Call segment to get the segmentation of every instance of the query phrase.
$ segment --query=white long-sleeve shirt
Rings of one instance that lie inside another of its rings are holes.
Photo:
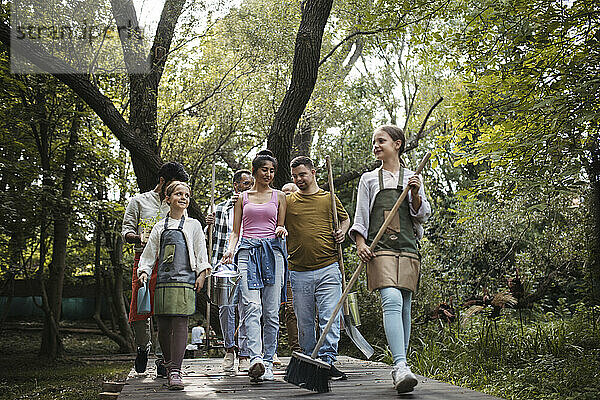
[[[380,168],[365,173],[361,176],[358,189],[356,209],[354,219],[354,223],[347,234],[355,241],[356,232],[360,234],[366,239],[368,236],[368,232],[370,220],[370,213],[373,207],[376,195],[379,191],[379,180],[378,176]],[[421,205],[419,210],[414,210],[412,204],[412,194],[410,190],[407,196],[409,204],[409,211],[412,218],[413,228],[417,239],[421,239],[423,235],[423,229],[422,224],[431,216],[431,206],[425,195],[423,184],[419,189],[419,194],[421,198]],[[396,188],[398,183],[399,175],[383,169],[383,180],[384,188]],[[409,178],[414,175],[414,172],[404,167],[403,187],[407,187]]]
[[[187,244],[191,270],[196,272],[197,275],[206,269],[210,272],[211,266],[208,259],[204,233],[200,222],[193,218],[187,217],[182,228]],[[161,235],[164,230],[165,221],[164,218],[156,223],[152,229],[149,239],[141,255],[138,267],[138,277],[144,271],[150,276],[152,271],[159,256]],[[168,229],[177,229],[181,220],[168,217],[169,218]]]
[[[123,219],[122,226],[122,231],[123,241],[128,233],[133,233],[141,236],[143,225],[148,225],[151,227],[160,219],[165,217],[169,210],[169,206],[165,201],[161,201],[158,193],[153,190],[138,194],[129,200]],[[135,252],[143,251],[143,246],[135,244]]]

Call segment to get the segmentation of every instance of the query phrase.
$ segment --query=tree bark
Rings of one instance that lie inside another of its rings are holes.
[[[112,232],[107,232],[107,224],[106,217],[102,212],[98,214],[94,236],[95,238],[95,251],[94,272],[96,284],[94,320],[104,335],[105,335],[118,344],[120,353],[131,353],[135,350],[133,334],[127,320],[127,314],[122,294],[122,280],[123,276],[122,271],[122,267],[116,266],[121,273],[115,273],[115,278],[119,278],[114,283],[114,289],[103,283],[111,279],[103,279],[106,272],[101,262],[102,234],[107,240],[107,245],[111,254],[111,263],[114,269],[116,263],[118,263],[120,256],[115,254],[117,251],[122,252],[122,245],[113,247],[111,238]],[[102,302],[103,297],[107,299],[111,305],[111,312],[116,320],[119,332],[109,328],[101,318]]]
[[[157,108],[158,104],[158,88],[173,37],[175,26],[186,0],[167,0],[164,5],[152,47],[148,55],[144,54],[141,40],[130,41],[131,32],[121,31],[121,41],[127,67],[129,72],[130,92],[130,113],[129,124],[133,129],[134,136],[157,157],[159,153],[158,142]],[[111,0],[113,13],[118,26],[138,26],[136,12],[132,1],[122,0]],[[156,185],[159,162],[156,168],[149,168],[144,159],[140,159],[132,157],[133,166],[141,191],[146,191],[151,189]],[[149,72],[141,73],[142,67],[148,61]]]
[[[276,114],[268,136],[267,146],[274,154],[278,160],[279,166],[275,175],[274,186],[279,188],[291,180],[289,165],[290,159],[290,153],[297,124],[312,94],[317,79],[323,33],[331,10],[333,0],[304,0],[302,4],[302,16],[296,39],[291,81],[283,100]]]
[[[300,124],[294,136],[294,142],[290,158],[292,159],[297,156],[301,155],[310,157],[310,153],[313,136],[312,127],[312,117],[309,113],[305,113],[303,118],[301,119]]]
[[[600,144],[598,135],[593,135],[590,139],[590,149],[591,161],[587,167],[587,170],[590,181],[591,191],[590,195],[591,235],[589,258],[587,265],[591,287],[591,302],[596,305],[600,303],[600,208]]]

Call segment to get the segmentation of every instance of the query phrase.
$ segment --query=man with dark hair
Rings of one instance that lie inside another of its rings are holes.
[[[305,354],[310,355],[316,345],[315,319],[317,315],[321,332],[331,317],[334,322],[322,346],[318,351],[318,357],[330,365],[330,379],[339,380],[346,379],[346,375],[333,365],[337,358],[337,351],[340,334],[340,316],[332,316],[335,306],[342,294],[342,280],[338,262],[337,243],[341,243],[350,225],[349,217],[339,199],[335,197],[337,214],[341,229],[333,230],[333,211],[331,205],[331,194],[319,188],[315,179],[316,171],[311,159],[304,156],[293,158],[290,164],[293,181],[300,190],[287,196],[287,203],[285,224],[289,233],[287,239],[290,280],[293,296],[293,306],[297,318],[299,344]]]
[[[239,170],[234,173],[233,180],[233,196],[227,200],[222,202],[215,206],[212,260],[213,269],[222,258],[229,244],[229,237],[233,229],[233,222],[234,206],[241,192],[245,191],[251,188],[253,184],[253,178],[250,170]],[[229,372],[234,370],[236,344],[234,336],[236,330],[235,317],[236,305],[219,306],[219,315],[226,353],[222,363],[223,370]],[[238,355],[239,359],[238,370],[243,373],[248,370],[249,364],[245,326],[242,321],[238,334]],[[239,317],[244,315],[243,303],[239,301],[237,306]],[[207,225],[211,225],[214,219],[210,215],[207,219]],[[224,268],[228,268],[225,264]]]
[[[149,319],[153,312],[154,300],[153,300],[157,277],[155,268],[149,281],[151,298],[151,313],[138,315],[137,310],[137,293],[140,286],[137,274],[137,268],[139,260],[152,228],[159,219],[164,218],[169,210],[169,206],[165,201],[165,189],[171,182],[176,180],[185,182],[190,178],[181,164],[177,162],[169,162],[162,165],[158,172],[159,180],[154,190],[139,194],[130,199],[125,212],[122,225],[122,236],[127,243],[133,244],[135,253],[132,278],[132,296],[130,305],[129,320],[133,328],[137,350],[135,365],[136,372],[141,373],[146,371],[148,355],[151,347],[150,321]],[[166,370],[160,359],[157,362],[157,374],[166,377]]]
[[[178,181],[186,182],[189,180],[189,176],[185,170],[182,164],[175,162],[168,162],[163,164],[159,170],[158,177],[159,175],[159,185],[161,177],[166,183],[162,186],[160,194],[162,200],[164,197],[165,191],[170,182],[177,180]]]
[[[304,156],[297,156],[290,162],[290,166],[292,169],[302,165],[306,166],[309,170],[315,170],[314,164],[312,160],[308,157]]]

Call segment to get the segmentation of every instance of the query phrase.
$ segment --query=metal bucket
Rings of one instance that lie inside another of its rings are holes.
[[[354,326],[360,326],[361,324],[359,310],[357,294],[356,292],[350,292],[347,297],[348,301],[348,306],[350,315],[354,324]]]
[[[236,294],[238,283],[239,283],[240,273],[228,270],[222,270],[212,274],[211,301],[212,303],[218,306],[224,306],[237,304],[237,298]]]

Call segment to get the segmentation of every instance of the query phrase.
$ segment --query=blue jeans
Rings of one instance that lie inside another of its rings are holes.
[[[293,296],[293,303],[298,325],[298,336],[299,344],[305,354],[311,355],[317,343],[315,325],[316,307],[318,311],[318,320],[320,331],[322,331],[332,315],[334,309],[342,294],[341,275],[338,263],[336,262],[328,266],[312,271],[290,271],[290,280]],[[334,322],[331,327],[322,346],[318,352],[318,357],[329,364],[333,364],[337,358],[338,343],[340,338],[340,319],[342,314],[340,310],[339,315],[335,317]]]
[[[238,333],[238,347],[239,349],[238,356],[243,357],[248,357],[246,328],[244,320],[243,322],[244,308],[242,302],[240,300],[237,305],[219,306],[219,318],[224,340],[224,345],[225,349],[230,349],[236,346],[235,339],[235,332],[237,328],[235,322],[235,312],[237,306],[240,326]]]
[[[241,273],[240,283],[241,293],[241,302],[244,308],[244,314],[247,339],[247,344],[250,361],[262,360],[267,367],[272,367],[273,356],[276,352],[279,323],[279,312],[284,276],[284,261],[283,256],[279,251],[275,251],[275,280],[273,285],[266,285],[261,289],[249,289],[247,278],[247,264],[249,257],[249,251],[243,249],[238,252],[238,267]],[[263,321],[262,336],[261,333],[261,316]]]
[[[386,337],[393,356],[394,366],[401,362],[406,362],[406,356],[408,349],[411,327],[411,304],[412,292],[408,290],[391,287],[379,289],[381,297],[383,312],[383,321]]]

